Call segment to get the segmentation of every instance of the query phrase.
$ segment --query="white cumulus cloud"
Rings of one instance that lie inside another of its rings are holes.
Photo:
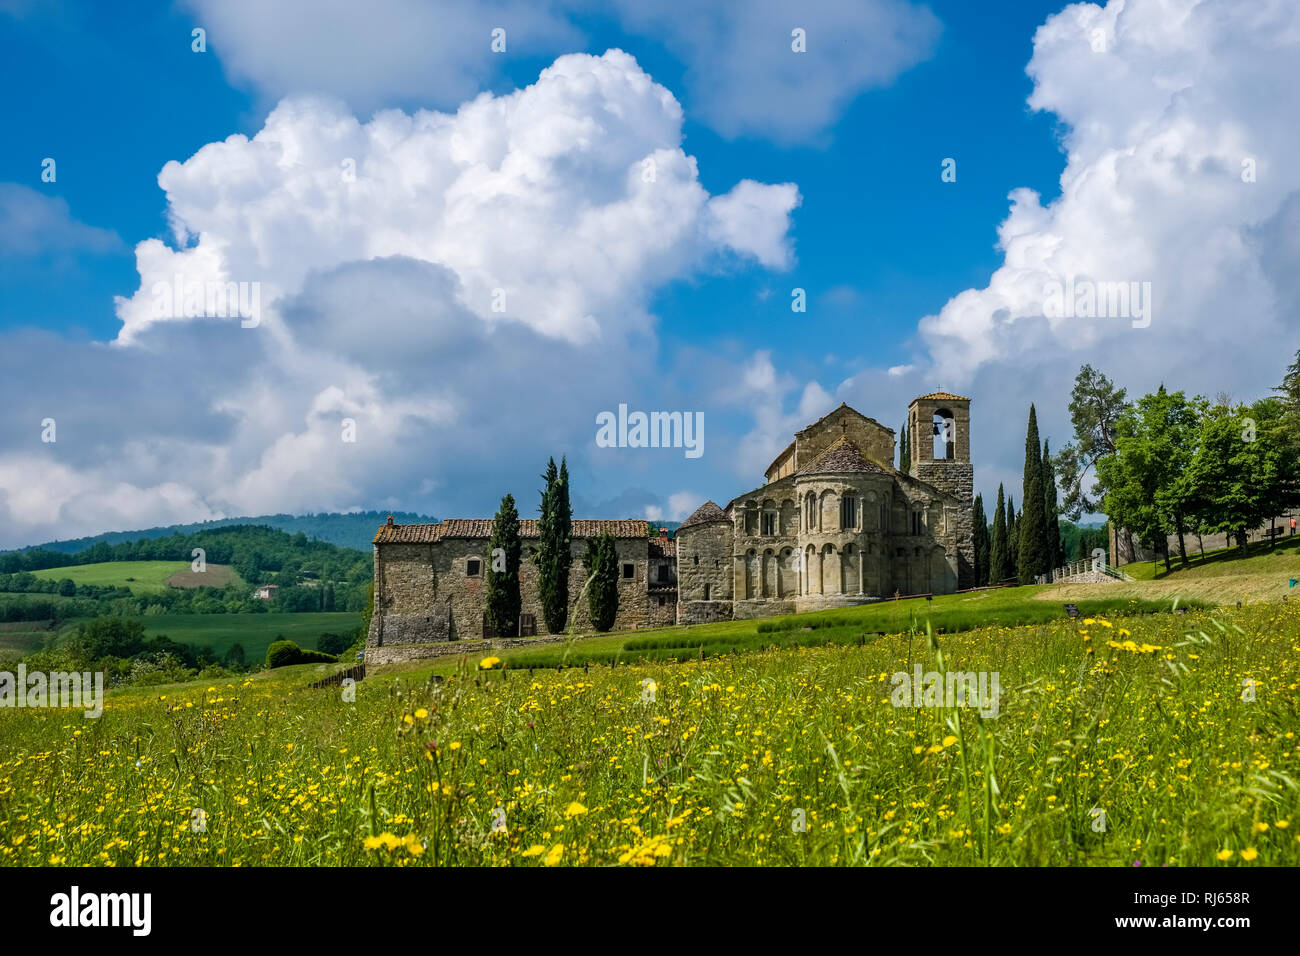
[[[272,511],[345,510],[398,500],[445,516],[483,511],[483,491],[528,490],[547,455],[569,451],[574,473],[591,476],[595,411],[654,393],[655,322],[648,301],[662,284],[717,269],[788,267],[794,261],[788,235],[798,189],[743,180],[732,191],[710,196],[682,145],[682,108],[630,55],[613,49],[602,56],[563,55],[523,90],[476,96],[453,112],[387,110],[363,122],[338,100],[299,96],[279,103],[257,133],[210,144],[159,173],[173,235],[136,246],[140,288],[116,301],[121,330],[112,346],[70,343],[44,333],[9,333],[0,345],[1,397],[13,414],[0,423],[0,547],[143,524]],[[195,316],[163,298],[179,284],[257,285],[261,324],[242,328],[239,316]],[[42,444],[35,424],[48,415],[58,421],[58,442]]]

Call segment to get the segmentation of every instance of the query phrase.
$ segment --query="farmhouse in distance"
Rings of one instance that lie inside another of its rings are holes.
[[[652,537],[647,520],[573,520],[569,595],[579,629],[587,612],[578,599],[584,583],[583,555],[587,539],[609,533],[615,540],[619,568],[617,630],[760,617],[871,603],[897,594],[948,593],[973,585],[973,471],[970,459],[970,398],[936,391],[914,399],[908,407],[909,467],[905,473],[897,468],[895,431],[843,404],[800,431],[766,470],[764,485],[731,499],[724,508],[708,500],[682,523],[673,539],[663,533]],[[450,519],[434,524],[397,525],[390,519],[374,537],[375,608],[367,641],[367,658],[390,660],[417,658],[431,644],[485,636],[486,589],[492,519]],[[522,610],[519,635],[546,634],[529,543],[538,539],[538,521],[520,521],[525,552],[520,571]]]

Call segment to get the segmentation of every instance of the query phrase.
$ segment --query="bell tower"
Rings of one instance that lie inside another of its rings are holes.
[[[935,487],[956,499],[959,505],[955,516],[958,547],[958,588],[973,587],[974,550],[972,517],[973,503],[973,467],[970,460],[970,398],[937,390],[913,399],[908,408],[908,430],[911,476]]]

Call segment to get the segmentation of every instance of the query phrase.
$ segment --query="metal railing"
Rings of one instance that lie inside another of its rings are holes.
[[[1047,574],[1036,576],[1035,582],[1039,584],[1066,581],[1071,578],[1094,572],[1098,572],[1120,581],[1134,581],[1135,579],[1118,568],[1107,564],[1105,560],[1100,558],[1067,563]]]

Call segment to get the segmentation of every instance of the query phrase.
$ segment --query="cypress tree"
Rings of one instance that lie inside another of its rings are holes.
[[[520,591],[519,572],[522,556],[521,526],[513,495],[507,494],[502,498],[499,510],[494,519],[490,542],[490,558],[486,581],[486,611],[489,624],[498,636],[511,637],[518,635],[518,624],[522,605]]]
[[[562,456],[557,480],[554,513],[557,545],[556,556],[556,578],[560,590],[564,598],[564,618],[567,622],[568,606],[568,590],[572,560],[572,511],[570,501],[570,486],[566,458]]]
[[[991,538],[988,579],[988,584],[997,584],[1007,576],[1007,538],[1006,505],[1003,487],[1000,483],[998,491]]]
[[[910,449],[906,422],[904,422],[900,432],[899,471],[905,473],[909,472],[910,468]]]
[[[1027,427],[1022,485],[1023,495],[1017,542],[1017,572],[1021,584],[1032,584],[1037,576],[1048,570],[1049,557],[1047,548],[1046,501],[1043,479],[1042,452],[1037,423],[1035,406],[1031,403]]]
[[[588,585],[588,601],[592,627],[599,632],[610,631],[615,621],[619,604],[618,583],[618,564],[615,540],[607,531],[598,538],[589,541],[586,556],[587,572],[591,580]]]
[[[1046,524],[1046,540],[1048,555],[1048,570],[1054,570],[1064,563],[1060,532],[1058,494],[1055,465],[1050,455],[1049,442],[1045,440],[1043,446],[1043,476]]]
[[[1008,494],[1007,499],[1007,510],[1006,517],[1007,567],[1006,572],[1007,576],[1014,576],[1017,572],[1018,545],[1017,541],[1018,525],[1017,516],[1015,512],[1013,499]]]
[[[537,567],[539,598],[547,631],[552,634],[562,633],[567,623],[568,603],[567,561],[564,576],[560,577],[561,543],[568,554],[567,528],[562,540],[558,511],[559,474],[552,457],[543,476],[546,486],[542,493],[538,529],[539,540],[535,555]]]
[[[972,529],[974,557],[973,570],[974,587],[982,585],[986,582],[988,572],[989,552],[989,545],[986,519],[981,495],[977,494],[974,500],[972,514],[973,525]]]

